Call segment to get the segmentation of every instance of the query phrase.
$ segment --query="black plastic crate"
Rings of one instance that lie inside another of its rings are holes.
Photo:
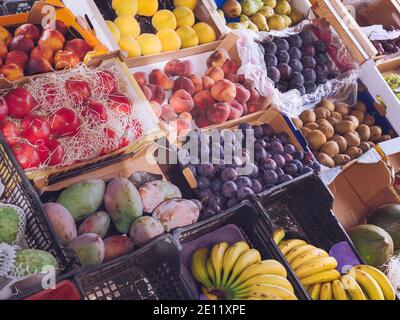
[[[76,274],[74,278],[77,284],[83,298],[89,300],[184,300],[190,297],[188,290],[180,272],[179,263],[179,253],[176,241],[171,235],[166,235],[156,239],[144,247],[127,256],[122,257],[97,267],[85,270]]]
[[[274,259],[280,262],[286,268],[288,275],[288,279],[293,286],[297,297],[302,300],[308,300],[308,296],[304,289],[270,236],[271,233],[269,225],[262,212],[253,202],[246,201],[224,213],[194,225],[184,228],[177,229],[173,234],[179,242],[181,246],[200,237],[210,233],[228,225],[233,225],[237,227],[247,242],[251,247],[256,249],[260,252],[262,259]],[[198,291],[197,287],[193,285],[193,280],[188,280],[192,275],[185,274],[184,276],[190,288],[192,299],[198,299]]]
[[[30,248],[45,250],[53,254],[57,258],[61,271],[68,271],[71,266],[73,257],[61,248],[54,239],[55,239],[53,231],[45,218],[41,201],[28,180],[20,168],[9,148],[5,147],[6,143],[0,135],[0,180],[5,188],[4,192],[0,198],[1,202],[18,206],[26,213],[26,227],[24,240],[24,244]]]
[[[291,183],[264,193],[256,197],[256,203],[263,212],[269,222],[269,228],[270,232],[268,236],[272,237],[272,232],[277,229],[281,228],[285,230],[288,238],[301,238],[313,245],[328,251],[330,250],[332,246],[340,242],[347,242],[350,247],[361,262],[362,260],[349,237],[332,211],[333,200],[333,196],[329,190],[318,176],[311,173],[305,176],[291,181]]]

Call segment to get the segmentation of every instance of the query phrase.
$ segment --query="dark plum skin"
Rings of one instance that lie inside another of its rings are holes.
[[[280,168],[284,168],[285,164],[286,164],[286,160],[285,160],[284,156],[283,156],[280,154],[274,154],[272,159],[275,161],[276,165]]]
[[[263,179],[264,183],[272,185],[274,185],[278,183],[279,178],[275,171],[271,170],[266,170],[263,175]]]
[[[253,126],[252,128],[254,131],[254,135],[257,139],[261,139],[263,136],[263,128],[259,125],[255,125],[257,126]]]
[[[277,48],[276,44],[273,42],[266,42],[263,44],[264,50],[265,48],[265,53],[268,54],[275,55],[278,49]]]
[[[250,198],[254,196],[254,193],[252,189],[248,187],[243,187],[245,188],[240,188],[237,193],[237,196],[240,201],[241,201],[248,199],[252,199]]]
[[[300,35],[291,35],[288,40],[290,47],[292,47],[301,48],[303,45],[303,41]]]
[[[279,178],[279,184],[282,184],[287,182],[293,180],[293,177],[290,175],[286,174],[280,177]]]
[[[238,189],[236,184],[232,181],[228,181],[223,184],[221,189],[223,196],[229,199],[235,197],[237,194]]]
[[[300,36],[303,42],[303,45],[312,45],[316,39],[316,38],[313,32],[311,31],[307,31],[300,33]]]
[[[278,154],[282,155],[284,152],[284,148],[281,142],[275,141],[273,143],[272,141],[270,148],[270,152],[273,154]]]
[[[255,151],[255,153],[254,158],[256,162],[263,162],[268,158],[268,154],[266,150],[262,149]]]
[[[293,155],[296,151],[296,149],[294,145],[290,144],[286,144],[284,147],[284,152],[288,154]]]
[[[276,84],[279,82],[281,76],[279,70],[275,67],[268,67],[267,70],[268,77]]]
[[[225,168],[221,173],[221,179],[223,182],[232,181],[236,181],[236,180],[238,177],[237,171],[233,168],[229,167],[227,168]]]
[[[288,52],[291,59],[295,59],[300,60],[302,59],[302,53],[300,49],[296,47],[291,47]]]
[[[289,63],[290,59],[289,53],[287,51],[281,50],[279,51],[278,51],[276,56],[278,60],[279,63],[287,63],[285,64]]]
[[[294,73],[293,74],[290,83],[291,86],[303,85],[304,83],[304,77],[301,73],[297,72],[296,72]]]
[[[240,202],[238,198],[234,197],[234,198],[229,199],[226,205],[228,207],[226,208],[231,208],[239,204]]]
[[[280,81],[276,86],[276,87],[280,92],[284,93],[288,91],[289,89],[289,84],[286,82]]]
[[[326,53],[327,49],[327,46],[325,42],[321,40],[318,40],[314,42],[313,45],[317,52],[322,53]]]
[[[252,179],[252,189],[255,194],[257,194],[261,192],[262,192],[262,185],[260,181],[256,179]]]
[[[287,51],[289,50],[289,44],[287,40],[282,38],[277,38],[274,42],[278,50],[282,50]]]
[[[263,130],[263,135],[266,137],[270,137],[273,133],[274,131],[271,125],[267,124],[265,124],[261,125],[261,126]]]
[[[216,179],[212,181],[211,182],[210,186],[211,190],[215,192],[220,190],[222,185],[222,183],[220,179]]]
[[[289,63],[290,67],[292,68],[292,72],[302,72],[304,67],[303,66],[302,62],[300,60],[292,59]]]
[[[267,67],[276,67],[278,64],[278,58],[274,55],[269,54],[267,55],[266,55],[264,59]]]
[[[310,94],[316,91],[317,89],[317,85],[313,82],[306,82],[304,85],[304,87],[306,91],[307,94]]]
[[[302,85],[295,85],[290,87],[292,88],[290,89],[295,89],[299,91],[301,96],[305,95],[306,93],[305,87]]]
[[[272,159],[266,159],[262,164],[262,168],[264,171],[271,170],[275,170],[277,167],[277,163]]]
[[[316,80],[316,74],[314,70],[315,69],[309,68],[305,68],[302,73],[304,78],[304,81],[307,82],[315,82]]]
[[[213,196],[213,191],[210,189],[202,189],[204,190],[200,191],[200,200],[205,203],[207,203],[210,197]]]
[[[236,184],[239,189],[242,188],[249,187],[247,188],[252,188],[252,182],[250,178],[246,176],[241,176],[237,179]]]
[[[201,176],[203,176],[209,178],[213,178],[215,175],[215,169],[213,165],[209,163],[205,163],[207,164],[202,164],[198,165],[197,169],[197,173]]]
[[[319,65],[327,65],[329,63],[329,59],[327,55],[323,53],[318,53],[315,57],[316,63]]]
[[[281,79],[282,80],[289,80],[292,74],[292,69],[287,63],[283,63],[278,65],[278,70],[280,71]]]
[[[197,179],[197,183],[199,190],[201,190],[208,189],[210,186],[210,180],[208,178],[201,176]]]
[[[306,45],[302,47],[302,53],[303,57],[308,56],[314,57],[316,53],[316,52],[315,48],[311,45]]]
[[[315,59],[313,57],[309,56],[304,56],[301,61],[302,61],[303,66],[304,68],[308,68],[315,69],[317,64],[316,63]]]

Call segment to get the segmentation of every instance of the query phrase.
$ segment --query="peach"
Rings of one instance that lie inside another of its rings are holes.
[[[149,87],[144,85],[145,86],[141,86],[142,91],[148,101],[150,101],[153,95],[153,94],[150,88]]]
[[[192,114],[188,112],[184,112],[182,113],[177,117],[180,119],[185,120],[191,122],[193,119]]]
[[[203,90],[203,82],[201,76],[200,76],[196,74],[191,74],[189,77],[189,78],[192,82],[194,86],[195,93],[197,93]]]
[[[161,116],[161,106],[158,102],[154,101],[150,101],[150,104],[154,112],[158,118]]]
[[[223,65],[223,70],[225,73],[226,74],[235,74],[237,73],[239,68],[237,64],[233,61],[229,59],[227,59]]]
[[[238,83],[235,83],[236,91],[236,95],[235,99],[241,104],[247,102],[250,98],[250,91],[248,90],[242,85]]]
[[[53,29],[57,30],[59,32],[63,35],[64,35],[64,37],[68,30],[68,28],[63,21],[57,20],[56,21],[48,23],[44,28],[44,30]]]
[[[7,46],[9,46],[12,40],[12,37],[9,31],[3,27],[0,26],[0,42],[4,42]]]
[[[10,51],[7,55],[5,60],[5,64],[14,64],[18,65],[21,69],[24,69],[29,59],[27,54],[25,52],[16,50],[14,51]]]
[[[235,100],[231,102],[230,107],[231,107],[230,114],[228,118],[230,120],[238,119],[239,118],[243,115],[244,111],[244,110],[243,106],[237,101]]]
[[[137,72],[133,74],[134,77],[139,86],[144,86],[148,84],[148,78],[146,73],[144,72]]]
[[[238,77],[236,74],[230,73],[229,74],[225,74],[225,79],[226,79],[232,82],[233,83],[237,83],[239,82]]]
[[[200,114],[196,119],[195,121],[197,126],[200,128],[204,128],[210,126],[212,123],[208,120],[206,115],[204,114]]]
[[[177,119],[176,121],[176,125],[177,131],[179,136],[186,136],[190,130],[191,128],[191,121],[190,121],[183,119]]]
[[[166,95],[165,91],[160,87],[160,86],[151,84],[147,87],[151,90],[152,94],[150,101],[155,101],[161,104],[164,102]]]
[[[193,83],[189,78],[185,77],[179,77],[175,82],[175,84],[173,90],[172,89],[173,93],[174,93],[179,90],[182,89],[189,93],[192,97],[193,96],[195,92],[195,88]]]
[[[212,95],[211,96],[211,92],[206,90],[204,90],[194,95],[196,96],[193,97],[194,103],[194,104],[198,109],[202,110],[206,110],[209,106],[214,104],[216,102]]]
[[[19,50],[24,52],[29,55],[33,48],[34,48],[34,44],[32,40],[24,37],[25,36],[20,35],[15,37],[14,37],[10,45],[10,51]]]
[[[249,97],[248,102],[249,104],[258,103],[260,96],[260,95],[256,89],[252,89],[251,91],[250,89],[250,99]]]
[[[224,79],[225,75],[221,67],[213,66],[207,70],[207,71],[205,75],[210,77],[211,78],[216,82],[220,80]]]
[[[177,116],[173,108],[168,104],[165,104],[161,106],[161,118],[165,121],[173,121],[177,119]]]
[[[15,31],[14,36],[18,36],[21,35],[31,40],[35,43],[38,39],[40,35],[39,30],[36,26],[30,23],[26,23],[18,27]]]
[[[261,105],[258,103],[251,103],[253,104],[248,104],[247,108],[249,109],[247,111],[249,114],[263,110]]]
[[[224,122],[227,121],[231,111],[231,106],[227,103],[215,103],[215,104],[209,107],[206,112],[207,118],[211,123],[215,124],[219,124]]]
[[[157,85],[159,86],[164,90],[169,91],[173,89],[175,83],[174,79],[173,79],[169,77],[160,69],[155,69],[150,73],[149,78],[150,85],[151,84]]]
[[[54,55],[53,51],[52,50],[49,46],[45,45],[39,45],[32,50],[30,56],[33,60],[34,59],[44,58],[50,62],[48,63],[53,63]]]
[[[222,68],[227,60],[227,57],[225,51],[220,50],[216,50],[207,60],[207,67],[209,68],[213,66]]]
[[[64,50],[60,50],[55,54],[54,59],[54,65],[56,70],[66,69],[67,68],[71,68],[79,64],[81,61],[78,55],[73,52],[68,51]],[[48,60],[44,58],[44,59],[48,61]]]
[[[211,78],[207,76],[203,76],[205,77],[202,77],[203,87],[204,90],[211,90],[211,88],[215,85],[215,81]]]
[[[172,96],[170,100],[170,104],[176,113],[189,112],[193,109],[194,105],[194,102],[191,95],[187,92],[186,91],[181,89],[181,90],[176,91]]]
[[[243,82],[241,82],[246,89],[251,91],[251,90],[255,89],[255,84],[253,80],[249,80],[247,79]]]
[[[225,102],[229,103],[233,101],[235,99],[236,95],[236,89],[235,85],[231,82],[227,80],[223,79],[216,82],[216,84],[212,87],[211,92],[212,95],[214,99],[220,102]]]
[[[52,65],[46,59],[42,58],[36,58],[32,59],[29,59],[29,60],[26,67],[26,71],[28,75],[32,75],[36,74],[45,73],[49,72],[53,70]]]
[[[74,39],[66,43],[64,50],[69,51],[74,53],[79,57],[80,61],[84,61],[85,58],[88,52],[90,52],[92,49],[86,41],[82,39]]]
[[[0,73],[4,75],[4,77],[10,81],[13,81],[18,79],[24,76],[24,72],[22,68],[21,69],[18,65],[11,63],[13,64],[9,64],[3,65],[0,69]]]
[[[0,59],[3,60],[5,59],[8,53],[8,49],[7,45],[3,42],[0,42]]]
[[[46,45],[50,47],[53,51],[54,52],[56,52],[63,49],[64,47],[65,42],[65,38],[63,34],[58,31],[54,29],[48,29],[44,30],[38,42],[38,45]]]
[[[189,60],[181,61],[177,59],[169,61],[164,68],[164,72],[169,76],[188,76],[193,73],[193,65],[191,61]]]

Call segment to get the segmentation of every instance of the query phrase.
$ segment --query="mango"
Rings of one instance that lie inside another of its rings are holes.
[[[126,51],[128,55],[128,58],[133,58],[141,56],[141,49],[138,42],[133,37],[129,36],[120,37],[119,46],[122,51]]]
[[[159,6],[158,0],[138,0],[138,9],[137,14],[143,16],[152,17],[158,10],[158,4]]]
[[[0,207],[0,243],[14,244],[18,239],[20,225],[23,221],[20,221],[20,216],[16,208],[13,208],[13,206],[4,205]]]
[[[159,10],[152,18],[152,24],[157,31],[159,31],[165,29],[171,29],[175,30],[177,27],[177,21],[175,16],[172,11],[166,10]]]
[[[186,26],[191,27],[194,25],[195,21],[195,17],[193,11],[191,10],[187,7],[176,7],[173,11],[177,21],[177,26],[180,27]]]
[[[51,266],[57,269],[59,266],[58,262],[54,256],[50,253],[42,250],[34,249],[24,249],[16,251],[14,262],[15,271],[18,273],[22,273],[23,276],[27,276],[31,274],[42,273],[44,268]]]
[[[133,16],[127,15],[123,15],[118,17],[117,17],[114,22],[116,26],[120,31],[122,37],[125,36],[130,36],[134,38],[138,37],[141,31],[140,26],[138,22]]]
[[[82,220],[88,216],[96,211],[102,205],[103,199],[104,194],[106,186],[104,181],[100,179],[94,179],[77,183],[63,190],[59,196],[56,202],[64,206],[72,215],[76,221]]]
[[[173,5],[174,3],[174,7],[176,7],[185,6],[189,8],[193,11],[194,11],[198,3],[198,0],[174,0]]]
[[[156,35],[147,33],[145,33],[140,35],[137,39],[137,41],[141,49],[141,54],[145,56],[148,55],[158,54],[162,52],[162,44],[160,40]]]
[[[114,23],[114,22],[107,20],[106,23],[111,33],[116,41],[117,42],[119,42],[121,38],[121,33],[117,26]]]
[[[79,236],[71,242],[68,246],[68,248],[74,251],[74,252],[79,258],[82,267],[89,267],[99,265],[103,262],[105,254],[105,248],[104,243],[100,236],[96,234],[92,233],[87,233]]]
[[[133,251],[134,247],[134,244],[131,238],[124,236],[120,236],[116,235],[118,236],[113,236],[109,237],[104,240],[105,250],[105,254],[104,261],[108,261],[113,259],[127,254]]]
[[[199,39],[197,34],[195,30],[192,28],[188,26],[184,26],[177,29],[177,33],[181,40],[182,44],[181,43],[181,48],[187,48],[197,46],[199,43]]]
[[[130,229],[130,236],[133,240],[135,244],[141,246],[145,244],[154,238],[165,233],[164,228],[162,224],[158,219],[148,216],[143,216],[136,219],[133,223]]]
[[[138,9],[138,5],[137,0],[119,0],[115,3],[114,4],[114,11],[115,9],[117,15],[119,16],[124,15],[128,15],[135,16],[137,13]]]
[[[142,202],[138,191],[134,185],[127,179],[113,179],[108,183],[104,197],[104,205],[106,210],[109,214],[118,231],[125,234],[129,232],[130,227],[133,221],[138,217],[142,215]]]
[[[175,30],[171,29],[164,29],[157,32],[157,36],[160,40],[162,44],[162,52],[167,52],[172,51],[179,50],[181,46],[181,40]]]
[[[74,219],[70,212],[62,205],[58,203],[44,203],[45,214],[47,219],[56,235],[58,243],[64,246],[68,245],[71,241],[77,237],[77,231]]]
[[[111,220],[110,217],[107,212],[101,211],[97,211],[99,212],[94,213],[85,219],[81,224],[78,229],[78,234],[80,235],[86,233],[94,233],[98,235],[103,239],[106,235],[109,229]]]
[[[217,37],[215,30],[208,24],[203,22],[199,22],[193,26],[193,28],[197,34],[197,35],[199,39],[199,44],[204,44],[216,41]]]

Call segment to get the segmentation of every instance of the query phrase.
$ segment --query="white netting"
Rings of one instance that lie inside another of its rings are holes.
[[[20,244],[23,239],[25,234],[26,222],[26,215],[24,211],[19,207],[14,205],[2,203],[0,201],[0,208],[10,208],[16,211],[18,215],[19,219],[18,233],[16,237],[16,240],[11,244],[14,245]]]
[[[8,245],[4,243],[0,243],[0,277],[4,277],[10,279],[15,279],[12,276],[14,268],[14,264],[16,253],[16,252],[19,248],[18,246],[14,246]]]
[[[32,111],[33,114],[43,116],[49,121],[50,117],[64,108],[72,109],[81,121],[78,131],[74,136],[57,138],[65,153],[62,161],[58,166],[62,167],[97,158],[98,156],[114,152],[126,146],[145,135],[156,127],[155,117],[147,108],[143,106],[131,87],[127,85],[128,79],[115,62],[108,62],[95,69],[89,68],[82,64],[72,69],[62,72],[50,73],[32,80],[24,86],[38,102],[38,106]],[[87,105],[83,103],[73,94],[68,94],[65,84],[67,80],[85,81],[89,85],[91,93],[91,101],[99,102],[105,106],[106,117],[100,119],[100,113],[88,113]],[[117,83],[117,93],[110,94],[109,89],[112,81]],[[41,169],[49,166],[51,154],[47,161],[41,165]],[[116,101],[113,105],[112,101]],[[11,120],[17,122],[19,120]]]
[[[386,270],[386,273],[389,280],[395,289],[396,291],[400,289],[400,256],[394,256],[390,257],[385,266]]]
[[[304,110],[312,108],[323,98],[329,98],[337,102],[345,102],[352,105],[356,102],[357,83],[360,73],[359,67],[352,57],[348,53],[346,48],[337,35],[332,33],[319,19],[313,20],[306,20],[293,27],[280,31],[261,32],[255,33],[248,30],[234,30],[234,32],[242,38],[237,45],[239,55],[243,64],[240,73],[245,73],[247,77],[256,81],[256,86],[260,91],[263,94],[273,91],[273,103],[279,108],[281,112],[291,117],[298,117]],[[341,73],[334,64],[331,71],[337,74],[336,78],[328,80],[327,83],[319,85],[314,93],[301,96],[299,90],[290,90],[285,93],[281,93],[267,76],[266,68],[264,58],[265,52],[263,46],[256,44],[275,37],[288,37],[310,29],[317,30],[322,36],[324,41],[329,41],[330,45],[335,48],[336,53],[335,60],[343,66],[347,66],[348,70]],[[252,42],[244,38],[246,38],[256,41]]]

